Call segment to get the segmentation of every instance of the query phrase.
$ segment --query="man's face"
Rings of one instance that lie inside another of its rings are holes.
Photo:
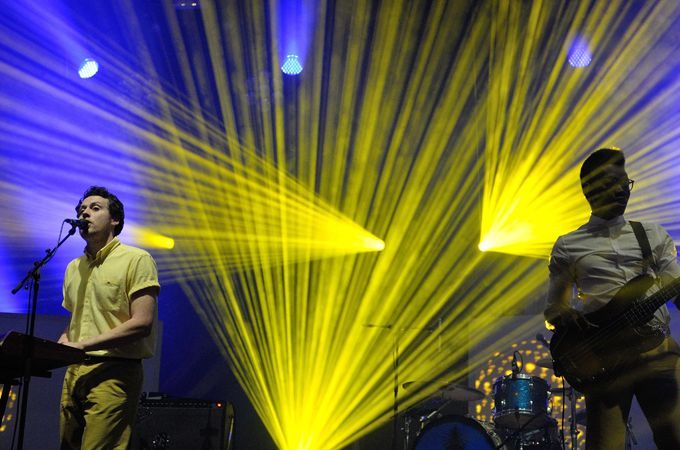
[[[624,167],[617,165],[611,164],[604,167],[598,175],[584,187],[587,199],[595,215],[606,218],[611,218],[624,214],[630,195],[629,179]]]
[[[86,220],[89,224],[87,228],[80,230],[81,236],[86,239],[90,237],[99,236],[105,237],[112,234],[119,221],[112,218],[109,209],[109,200],[100,196],[89,196],[83,200],[79,208],[78,215],[78,219]]]

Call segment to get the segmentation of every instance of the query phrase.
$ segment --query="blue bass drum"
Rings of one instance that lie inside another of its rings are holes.
[[[491,424],[480,422],[471,418],[460,416],[445,416],[427,424],[416,439],[414,450],[509,450],[505,445],[501,446],[502,440]]]

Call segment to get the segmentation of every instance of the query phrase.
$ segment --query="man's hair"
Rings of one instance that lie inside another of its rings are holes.
[[[581,183],[585,193],[585,185],[598,177],[606,166],[613,164],[623,167],[625,164],[625,160],[623,152],[621,150],[612,148],[600,148],[587,157],[581,166],[580,175]]]
[[[85,198],[92,196],[99,196],[107,199],[109,204],[108,205],[109,212],[112,218],[119,221],[114,230],[114,237],[120,234],[124,225],[124,206],[117,196],[108,191],[105,187],[97,186],[90,186],[84,193],[75,209],[77,214],[79,214],[80,207]]]

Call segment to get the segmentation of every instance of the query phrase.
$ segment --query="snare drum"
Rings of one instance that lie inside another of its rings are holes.
[[[501,438],[495,431],[491,424],[477,421],[471,418],[460,416],[445,416],[427,424],[416,439],[414,450],[447,450],[451,449],[468,450],[508,450]]]
[[[515,374],[497,378],[493,386],[495,408],[493,416],[496,425],[513,429],[523,428],[529,430],[543,427],[549,421],[548,408],[549,384],[541,378],[524,374]]]

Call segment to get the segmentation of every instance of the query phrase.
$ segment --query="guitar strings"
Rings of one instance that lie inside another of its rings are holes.
[[[643,325],[646,318],[654,314],[657,308],[651,309],[648,305],[654,303],[656,299],[664,297],[668,299],[679,294],[680,288],[680,279],[676,279],[672,283],[647,297],[644,304],[635,303],[633,307],[624,313],[620,315],[612,322],[598,329],[593,335],[576,345],[573,349],[566,352],[562,356],[568,359],[585,356],[592,352],[593,345],[606,338],[614,335],[620,331],[619,325],[634,326]],[[638,309],[647,309],[646,313],[639,313]],[[671,295],[667,295],[670,291]]]

